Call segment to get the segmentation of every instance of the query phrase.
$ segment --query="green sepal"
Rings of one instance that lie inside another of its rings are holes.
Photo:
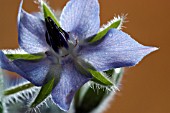
[[[25,54],[5,54],[8,59],[13,60],[19,59],[30,60],[38,60],[44,57],[42,56],[44,55],[39,55]]]
[[[51,92],[53,88],[55,79],[54,76],[50,81],[43,86],[42,85],[41,89],[39,93],[32,104],[31,103],[31,107],[35,107],[47,98]]]
[[[107,78],[104,74],[105,73],[98,72],[94,70],[88,69],[88,71],[92,74],[93,78],[91,80],[97,83],[102,85],[109,86],[113,85],[112,81]]]
[[[22,91],[26,90],[35,86],[31,83],[26,83],[28,84],[25,84],[21,86],[20,86],[10,89],[5,90],[3,94],[6,96],[14,94],[19,92]]]
[[[55,15],[51,10],[50,8],[45,2],[41,1],[42,2],[41,5],[43,9],[44,16],[45,18],[50,17],[51,17],[54,22],[55,22],[58,27],[60,27],[60,25]]]
[[[106,35],[109,30],[113,28],[118,28],[121,23],[121,20],[119,20],[113,23],[109,26],[100,32],[98,34],[91,38],[89,42],[93,43],[94,42],[95,42],[99,40]]]
[[[93,113],[96,109],[97,111],[101,110],[106,109],[106,108],[109,103],[110,102],[106,101],[104,100],[108,100],[108,98],[113,98],[113,97],[115,93],[115,91],[114,90],[110,91],[105,90],[102,88],[97,88],[98,86],[96,88],[98,89],[95,89],[91,88],[88,84],[85,84],[76,94],[74,99],[75,99],[74,103],[75,107],[75,112],[78,113],[89,113],[93,111]],[[105,73],[110,77],[114,84],[114,85],[118,87],[120,83],[120,82],[122,79],[123,73],[123,69],[118,73],[115,72],[114,69],[109,70],[104,72]],[[95,88],[95,86],[93,87]],[[106,106],[103,106],[104,105]],[[97,110],[98,109],[100,110]]]

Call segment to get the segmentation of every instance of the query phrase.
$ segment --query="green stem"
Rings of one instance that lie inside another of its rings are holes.
[[[11,95],[24,90],[28,89],[32,87],[33,87],[35,86],[31,83],[26,83],[28,84],[25,84],[21,86],[19,86],[15,88],[6,90],[5,92],[4,90],[4,95],[6,96]]]

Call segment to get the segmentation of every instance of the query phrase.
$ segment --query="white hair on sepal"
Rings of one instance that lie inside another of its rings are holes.
[[[105,90],[109,92],[114,91],[114,92],[119,91],[118,86],[117,88],[116,84],[114,84],[112,80],[112,76],[108,76],[106,73],[102,72],[101,72],[105,77],[111,81],[112,81],[113,85],[111,86],[112,85],[109,86],[100,84],[96,82],[92,81],[89,81],[88,83],[90,88],[91,86],[92,90],[93,88],[95,92],[95,89],[99,90],[97,89],[103,89],[104,92]]]
[[[44,3],[49,7],[47,8],[51,8],[50,9],[57,19],[60,19],[58,17],[60,16],[61,12],[60,10],[58,11],[53,10],[50,6],[48,1],[46,0],[35,0],[34,2],[37,4],[39,4],[39,8],[42,13],[44,14],[43,11],[44,13],[42,5]]]
[[[20,102],[24,102],[31,99],[32,98],[34,98],[35,94],[36,96],[38,91],[39,93],[40,88],[35,86],[34,87],[21,91],[17,92],[14,94],[13,94],[6,96],[4,95],[3,99],[3,103],[10,104],[14,104]]]
[[[43,2],[47,4],[50,3],[46,1],[48,0],[34,0],[34,3],[37,4],[42,5]]]
[[[116,21],[121,20],[120,24],[117,29],[121,29],[120,30],[123,28],[127,28],[126,27],[122,25],[127,22],[128,22],[127,17],[128,14],[126,13],[127,14],[122,14],[114,17],[114,21]]]
[[[92,89],[96,92],[97,95],[99,90],[99,89],[103,89],[103,91],[107,94],[109,95],[107,96],[103,99],[101,101],[99,105],[100,106],[98,106],[89,113],[103,113],[103,111],[105,111],[108,107],[109,109],[110,104],[109,103],[114,99],[114,95],[118,92],[116,91],[119,91],[118,86],[117,87],[114,83],[114,85],[109,87],[110,86],[105,86],[91,81],[88,83]]]
[[[114,84],[110,89],[108,86],[108,89],[105,85],[104,89],[105,88],[107,92],[105,93],[109,94],[105,97],[106,98],[102,100],[98,107],[97,107],[92,111],[89,113],[103,113],[106,109],[110,107],[110,102],[114,100],[114,96],[116,95],[117,91],[121,91],[119,89],[121,86],[121,82],[122,76],[121,76],[118,81],[118,82]],[[115,68],[114,71],[115,69],[115,74],[121,74],[122,70],[122,68]],[[95,88],[93,87],[93,89],[97,89]],[[113,78],[112,79],[114,82]]]
[[[23,109],[23,108],[28,109],[30,109],[29,105],[31,101],[32,100],[37,96],[40,89],[39,87],[34,86],[34,87],[27,89],[23,91],[18,92],[14,94],[8,96],[4,96],[3,99],[3,105],[5,111],[7,111],[3,113],[8,113],[11,109],[12,111],[14,110]],[[13,108],[14,105],[16,108]],[[16,109],[17,108],[19,109]]]
[[[119,25],[116,29],[120,29],[119,30],[126,27],[123,26],[124,23],[129,22],[125,19],[127,19],[127,15],[129,14],[122,14],[117,16],[115,15],[113,19],[108,22],[108,23],[103,25],[100,29],[99,32],[103,31],[104,30],[114,23],[120,20],[120,24]]]
[[[56,104],[53,100],[51,95],[51,93],[48,97],[39,104],[33,108],[31,108],[26,112],[31,113],[28,111],[32,110],[36,111],[35,110],[39,111],[38,110],[42,112],[42,113],[46,113],[44,110],[50,109],[50,113],[63,113],[63,112]],[[75,113],[73,111],[75,110],[71,109],[74,107],[70,107],[69,111],[67,112],[70,113]],[[70,106],[73,106],[73,104],[72,102]],[[38,111],[37,113],[39,113]]]
[[[38,6],[38,7],[43,14],[43,10],[42,5],[44,3],[48,5],[49,6],[48,4],[50,3],[46,1],[48,0],[34,0],[34,3],[39,5]]]
[[[29,54],[22,49],[20,48],[17,49],[13,49],[15,50],[9,49],[4,49],[1,51],[5,54]]]
[[[24,113],[41,113],[39,109],[40,108],[30,108]]]
[[[91,88],[98,93],[98,90],[101,89],[104,91],[106,91],[108,93],[113,91],[114,92],[119,91],[118,87],[114,84],[112,85],[114,86],[108,86],[102,85],[98,83],[91,81],[89,81],[88,84],[90,88]]]
[[[5,113],[9,113],[11,109],[13,113],[13,109],[16,109],[14,108],[19,106],[16,106],[22,103],[25,103],[21,105],[26,108],[27,108],[27,105],[30,101],[32,99],[37,95],[37,93],[40,89],[40,88],[35,86],[33,87],[32,87],[28,89],[26,89],[22,91],[16,92],[15,94],[7,95],[2,94],[2,98],[1,96],[3,106],[5,111],[3,112]],[[6,91],[14,89],[18,87],[20,87],[28,84],[31,82],[29,82],[25,79],[21,77],[22,78],[18,78],[12,79],[12,77],[5,73],[1,73],[5,76],[2,76],[3,81],[2,85],[3,83],[3,91]],[[14,106],[16,107],[13,107]]]
[[[28,111],[32,110],[36,110],[37,109],[38,110],[42,108],[43,107],[50,108],[48,104],[48,101],[53,102],[51,103],[55,103],[52,101],[52,98],[51,93],[49,96],[45,98],[42,102],[37,105],[37,106],[31,108],[30,107]],[[30,105],[34,102],[36,98],[35,98],[31,100],[28,106],[32,106]],[[37,96],[36,95],[36,97],[37,97]]]

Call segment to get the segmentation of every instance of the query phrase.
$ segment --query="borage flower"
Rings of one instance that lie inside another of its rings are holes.
[[[12,71],[17,73],[32,83],[37,86],[42,86],[54,76],[57,82],[51,93],[53,101],[63,110],[68,110],[73,97],[76,91],[85,83],[93,78],[88,69],[99,71],[105,71],[110,69],[122,67],[133,66],[137,64],[144,56],[157,49],[158,48],[152,47],[144,46],[140,44],[134,40],[127,34],[119,30],[111,28],[102,38],[97,41],[92,42],[88,41],[98,34],[100,25],[99,14],[99,5],[98,0],[70,0],[66,5],[63,10],[60,19],[60,27],[51,16],[47,16],[43,19],[40,15],[36,14],[30,14],[23,10],[22,5],[23,1],[21,1],[18,16],[18,26],[19,44],[21,49],[30,54],[43,55],[43,58],[36,60],[22,60],[24,59],[9,60],[1,50],[0,55],[0,67],[7,70]],[[40,1],[42,5],[45,2]]]

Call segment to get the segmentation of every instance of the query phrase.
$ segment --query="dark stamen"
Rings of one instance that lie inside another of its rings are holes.
[[[69,39],[69,36],[67,32],[66,32],[61,28],[57,26],[53,20],[49,17],[48,16],[45,20],[47,29],[46,36],[46,40],[49,45],[57,52],[58,52],[58,49],[62,47],[68,48],[67,40]]]
[[[48,33],[47,30],[45,34],[46,38],[46,42],[49,44],[47,45],[51,45],[50,39],[48,38],[50,38]]]

